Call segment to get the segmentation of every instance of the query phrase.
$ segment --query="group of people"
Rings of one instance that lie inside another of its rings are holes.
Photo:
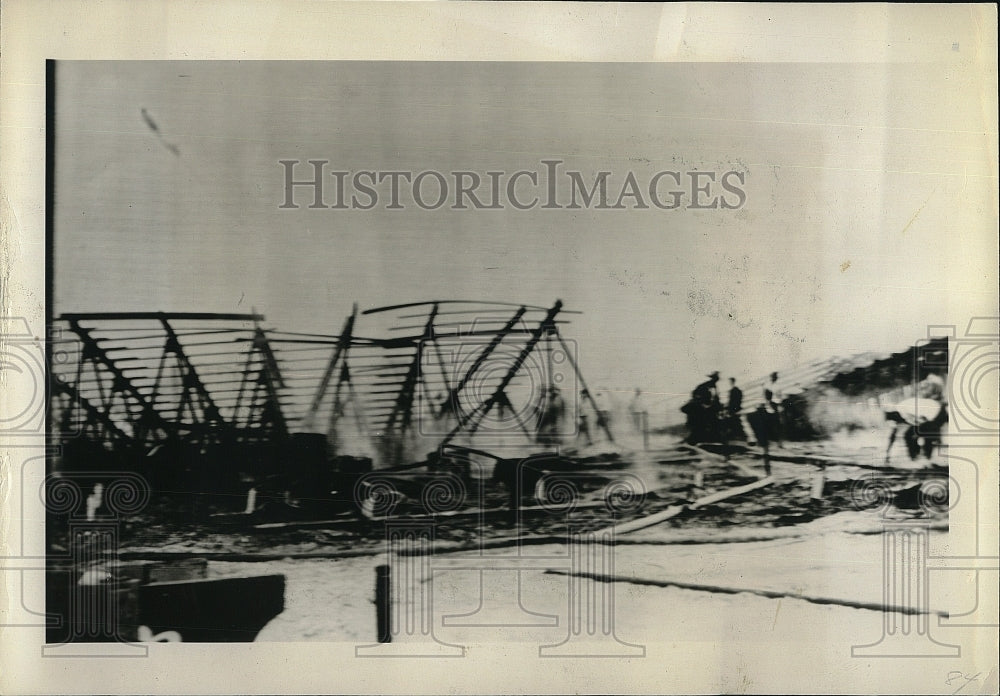
[[[548,388],[547,397],[541,409],[536,440],[540,444],[551,446],[561,444],[563,432],[563,420],[567,413],[567,407],[558,387],[553,385]],[[577,411],[577,425],[576,442],[582,439],[587,446],[593,445],[592,428],[587,412],[587,403],[593,404],[596,418],[594,425],[597,432],[609,433],[611,415],[606,396],[602,391],[592,397],[586,388],[580,392],[579,407]]]
[[[558,386],[551,384],[545,390],[535,407],[535,419],[520,419],[517,410],[502,393],[496,405],[502,414],[511,414],[523,431],[528,432],[532,422],[535,426],[534,440],[540,445],[555,447],[563,444],[565,436],[572,433],[570,418],[576,413],[577,424],[575,440],[589,446],[602,434],[611,440],[612,405],[606,393],[600,390],[592,394],[586,389],[581,390],[577,408],[572,408],[568,406]],[[448,398],[439,393],[433,399],[433,414],[436,419],[451,417],[457,419],[462,414],[455,394]],[[629,406],[629,412],[633,425],[641,432],[648,427],[648,415],[641,390],[637,388]],[[593,420],[588,415],[588,410],[593,413]]]
[[[760,403],[752,410],[745,412],[743,391],[737,386],[735,378],[730,377],[726,401],[723,405],[719,387],[720,375],[718,371],[713,371],[706,381],[695,387],[688,402],[681,409],[686,415],[689,434],[686,441],[690,444],[709,442],[727,442],[735,440],[746,440],[766,446],[771,442],[780,442],[782,435],[782,422],[781,418],[783,397],[778,386],[778,374],[773,371],[763,386]]]
[[[686,415],[689,434],[685,442],[692,444],[744,441],[761,446],[767,459],[769,447],[773,445],[781,446],[786,430],[795,431],[796,406],[792,396],[786,401],[778,385],[778,373],[772,372],[762,386],[760,402],[748,408],[744,408],[744,395],[734,378],[729,378],[729,388],[723,401],[719,386],[720,374],[713,372],[693,390],[690,399],[681,409]],[[941,446],[943,428],[949,419],[944,396],[944,379],[931,373],[918,384],[915,395],[885,409],[885,418],[894,424],[890,434],[886,455],[888,466],[892,449],[900,431],[910,458],[915,460],[920,455],[930,460],[935,449]]]

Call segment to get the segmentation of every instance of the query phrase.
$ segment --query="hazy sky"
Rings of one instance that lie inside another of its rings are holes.
[[[548,305],[560,297],[568,308],[585,311],[565,332],[578,341],[581,365],[592,382],[614,388],[685,394],[706,372],[753,376],[831,354],[903,348],[926,333],[927,324],[966,323],[970,315],[996,313],[996,174],[990,164],[983,104],[961,75],[940,65],[485,63],[69,62],[57,64],[55,254],[55,311],[260,311],[280,329],[336,332],[355,300],[362,307],[429,299],[484,299]],[[630,171],[643,186],[659,170],[744,171],[746,202],[739,210],[423,210],[409,203],[403,210],[315,210],[306,191],[297,192],[298,210],[279,209],[284,197],[283,159],[330,161],[330,170],[510,171],[543,171],[542,159],[559,159],[589,180],[608,170],[614,196]]]

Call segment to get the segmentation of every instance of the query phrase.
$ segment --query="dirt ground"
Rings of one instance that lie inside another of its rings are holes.
[[[882,543],[879,533],[886,519],[917,521],[936,535],[947,529],[947,469],[932,463],[895,458],[896,467],[884,468],[884,450],[858,438],[807,444],[788,443],[774,451],[769,485],[716,502],[700,503],[707,496],[758,481],[765,476],[760,453],[752,449],[733,450],[731,458],[685,449],[677,441],[654,441],[649,451],[634,452],[588,470],[568,505],[541,505],[527,497],[518,517],[505,510],[507,493],[485,479],[467,498],[489,510],[480,517],[467,507],[430,521],[435,541],[432,557],[400,557],[387,553],[385,522],[366,519],[353,510],[338,511],[325,520],[265,519],[227,514],[187,521],[162,498],[127,523],[122,535],[122,557],[168,559],[174,554],[207,557],[209,577],[279,573],[286,576],[285,610],[258,635],[258,641],[346,641],[361,644],[375,640],[374,566],[389,563],[398,574],[391,605],[398,624],[394,643],[466,644],[483,638],[555,645],[565,642],[571,615],[566,599],[582,593],[597,603],[584,621],[583,638],[608,638],[588,630],[586,622],[608,622],[602,606],[614,597],[615,650],[663,640],[718,640],[720,635],[734,635],[734,640],[795,641],[803,621],[818,626],[839,626],[844,642],[878,633],[881,625]],[[584,558],[572,537],[669,510],[678,513],[656,525],[615,537],[614,545]],[[605,484],[626,475],[641,483],[641,494],[610,509],[601,496]],[[398,577],[417,583],[407,588]]]

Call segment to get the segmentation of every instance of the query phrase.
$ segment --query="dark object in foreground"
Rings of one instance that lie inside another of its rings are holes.
[[[382,564],[376,567],[376,586],[375,590],[376,600],[377,639],[379,643],[391,643],[391,601],[390,590],[391,586],[390,571],[390,566]]]
[[[156,583],[139,587],[138,621],[149,628],[154,635],[166,631],[177,631],[185,642],[252,642],[267,623],[284,610],[285,579],[283,575],[262,576]]]
[[[208,579],[196,577],[144,584],[140,578],[117,578],[105,569],[83,572],[67,570],[49,571],[47,579],[47,613],[59,617],[59,623],[48,627],[46,637],[47,643],[176,641],[189,642],[252,642],[265,625],[284,610],[285,576],[277,575]]]

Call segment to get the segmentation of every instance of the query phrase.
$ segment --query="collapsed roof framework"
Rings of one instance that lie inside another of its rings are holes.
[[[76,360],[53,361],[52,415],[60,433],[81,433],[112,448],[135,447],[146,451],[168,440],[182,440],[207,447],[220,442],[279,442],[295,432],[324,433],[338,454],[373,454],[387,464],[420,454],[408,446],[415,438],[439,447],[482,431],[537,442],[541,421],[561,377],[582,395],[581,407],[597,412],[571,347],[559,332],[568,314],[558,300],[550,307],[455,300],[441,300],[369,309],[359,316],[356,305],[337,335],[284,332],[263,326],[264,317],[257,314],[153,313],[63,314],[58,321],[65,328],[61,355],[74,355]],[[356,328],[365,321],[379,337],[361,337]],[[355,433],[355,440],[343,437],[346,429]],[[606,423],[596,419],[611,440]]]
[[[869,392],[890,391],[906,385],[912,387],[932,373],[946,379],[949,365],[949,350],[948,339],[943,336],[921,340],[901,352],[863,352],[844,357],[833,357],[821,359],[779,372],[777,383],[780,390],[786,394],[830,387],[838,390],[847,395],[856,395]],[[768,381],[767,375],[740,383],[745,393],[756,394],[762,392]]]

